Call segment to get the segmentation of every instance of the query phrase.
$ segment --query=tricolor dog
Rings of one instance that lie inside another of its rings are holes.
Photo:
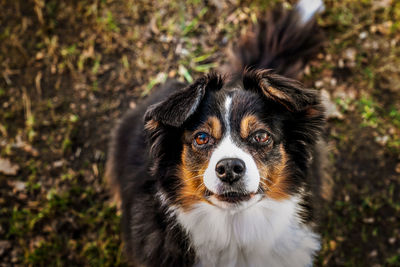
[[[234,58],[225,73],[204,75],[190,85],[171,80],[166,83],[140,105],[127,113],[119,124],[112,139],[107,167],[107,174],[121,199],[123,233],[127,256],[133,266],[200,266],[204,267],[223,266],[241,267],[274,266],[312,266],[314,257],[320,248],[320,237],[316,229],[315,217],[320,195],[323,172],[323,151],[321,147],[321,134],[324,129],[324,111],[317,91],[305,88],[295,79],[308,61],[321,48],[321,34],[313,16],[324,7],[319,0],[303,0],[291,10],[276,9],[260,20],[253,30],[243,37],[233,50]]]

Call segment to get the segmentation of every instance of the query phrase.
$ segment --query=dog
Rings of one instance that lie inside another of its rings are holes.
[[[273,10],[258,22],[232,49],[234,57],[225,69],[227,74],[210,73],[189,84],[169,80],[147,99],[124,116],[112,137],[106,171],[110,181],[121,201],[123,234],[127,257],[133,266],[237,266],[312,266],[314,257],[321,247],[316,220],[323,176],[324,153],[322,135],[325,124],[324,110],[318,92],[304,87],[296,80],[307,63],[322,46],[321,31],[315,21],[314,15],[324,8],[321,0],[302,0],[291,10],[279,8]]]

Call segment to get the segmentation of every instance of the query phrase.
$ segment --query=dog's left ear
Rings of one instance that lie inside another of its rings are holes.
[[[211,74],[200,78],[190,85],[175,92],[165,100],[159,103],[150,106],[146,112],[144,118],[146,125],[151,124],[157,125],[161,123],[168,126],[179,127],[197,110],[207,90],[219,90],[222,86],[223,80],[218,74]]]
[[[313,90],[305,89],[301,83],[296,80],[278,75],[273,73],[269,70],[264,70],[262,71],[248,71],[244,74],[243,79],[244,87],[248,90],[254,90],[263,95],[267,98],[277,103],[278,103],[291,113],[296,114],[301,113],[306,116],[323,116],[324,110],[320,103],[320,99],[318,93]]]

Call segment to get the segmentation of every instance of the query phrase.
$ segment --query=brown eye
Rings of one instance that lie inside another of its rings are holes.
[[[259,131],[254,134],[253,138],[256,143],[265,144],[269,143],[270,141],[270,134],[269,136],[268,132],[264,131]]]
[[[201,132],[196,134],[194,139],[197,145],[204,145],[208,143],[210,139],[210,137],[207,133]]]

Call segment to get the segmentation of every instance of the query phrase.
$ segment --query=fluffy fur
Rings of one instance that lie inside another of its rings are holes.
[[[315,229],[315,211],[318,201],[322,174],[320,136],[324,126],[324,112],[317,92],[305,88],[292,77],[298,77],[304,66],[321,45],[319,31],[312,15],[322,8],[320,4],[307,9],[306,1],[302,0],[298,6],[290,11],[276,9],[257,25],[252,32],[242,38],[234,53],[235,57],[227,75],[209,74],[188,85],[175,81],[168,81],[154,94],[143,103],[126,114],[117,128],[110,144],[110,153],[107,165],[107,175],[121,201],[123,233],[128,259],[135,266],[310,266],[319,247],[319,236]]]

